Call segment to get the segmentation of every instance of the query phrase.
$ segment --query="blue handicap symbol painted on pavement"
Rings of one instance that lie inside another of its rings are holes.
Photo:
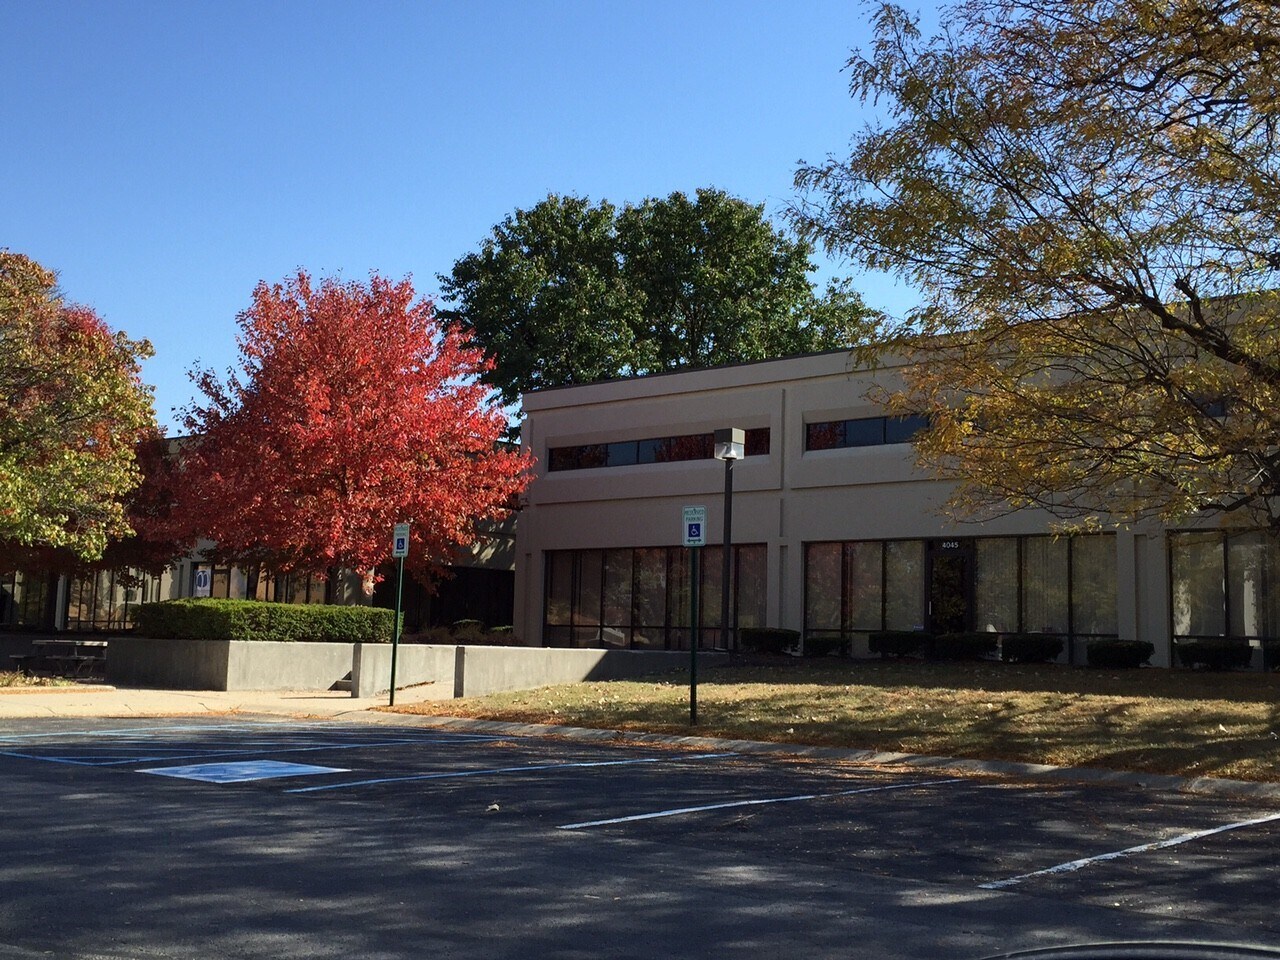
[[[349,772],[349,768],[338,768],[265,760],[215,763],[141,769],[137,772],[214,783],[233,783],[283,777],[303,776],[330,773]]]

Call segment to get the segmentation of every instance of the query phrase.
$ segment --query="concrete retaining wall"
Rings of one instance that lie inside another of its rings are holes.
[[[528,689],[560,683],[594,680],[623,679],[688,668],[689,652],[512,647],[465,646],[458,649],[454,696],[478,696],[507,690]],[[700,664],[724,659],[724,654],[700,654]]]
[[[454,697],[454,670],[457,647],[450,645],[401,644],[398,649],[396,668],[396,688],[416,687],[415,696],[427,699],[448,699]],[[353,652],[352,671],[352,696],[357,697],[371,697],[387,693],[390,685],[391,646],[386,644],[356,644]]]
[[[328,689],[351,672],[354,643],[299,643],[160,639],[118,636],[109,640],[106,669],[107,682],[128,686],[223,691],[266,689]]]
[[[391,646],[385,644],[296,643],[173,640],[123,636],[110,638],[106,668],[107,681],[125,686],[204,690],[330,689],[350,673],[352,696],[373,697],[389,689]],[[401,644],[397,656],[397,688],[418,687],[414,695],[431,699],[444,699],[588,680],[623,679],[686,669],[690,658],[688,652]],[[724,660],[725,654],[700,654],[702,664]]]

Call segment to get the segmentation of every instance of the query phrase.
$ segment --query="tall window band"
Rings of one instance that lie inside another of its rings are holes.
[[[607,467],[714,459],[714,433],[704,433],[549,448],[548,454],[548,470],[552,472]],[[764,427],[745,430],[745,452],[747,457],[768,455],[770,444],[770,428]]]
[[[543,643],[548,646],[613,647],[644,649],[689,649],[689,612],[690,608],[688,550],[678,547],[642,547],[638,548],[548,551],[546,561]],[[732,547],[730,621],[740,628],[765,625],[766,549],[764,544],[745,544]],[[721,628],[721,546],[706,546],[700,566],[701,648],[726,648],[730,639]]]

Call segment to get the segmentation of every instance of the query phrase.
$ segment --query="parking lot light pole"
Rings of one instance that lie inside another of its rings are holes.
[[[732,525],[733,463],[745,456],[745,430],[738,428],[725,428],[714,431],[714,457],[725,462],[724,513],[724,523],[722,557],[721,608],[720,626],[727,650],[736,646],[730,623],[730,588],[732,567],[731,560]]]

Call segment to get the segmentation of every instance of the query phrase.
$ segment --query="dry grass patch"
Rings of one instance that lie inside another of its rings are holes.
[[[63,678],[53,677],[29,677],[17,671],[0,671],[0,689],[21,689],[41,687],[52,687],[71,686],[75,685],[75,681]]]
[[[703,668],[699,673],[699,734],[769,741],[838,746],[919,754],[1017,761],[1280,782],[1280,677],[1272,675],[1158,670],[1113,671],[1055,666],[1018,666],[991,662],[970,664],[780,660],[776,663]],[[580,683],[475,698],[396,706],[398,712],[688,734],[688,678],[675,676],[659,680]]]

